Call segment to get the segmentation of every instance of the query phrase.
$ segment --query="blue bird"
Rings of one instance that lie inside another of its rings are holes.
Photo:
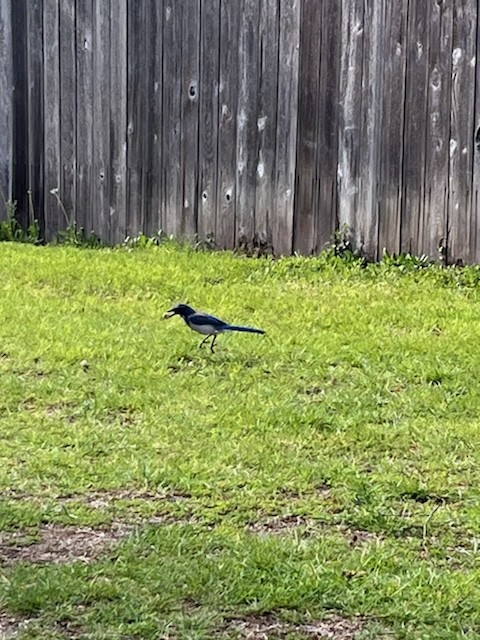
[[[200,344],[199,348],[203,346],[211,336],[213,338],[210,344],[210,349],[214,354],[214,347],[218,334],[229,331],[233,331],[264,334],[263,330],[250,327],[234,325],[229,324],[214,316],[196,311],[191,307],[185,304],[178,304],[163,315],[166,319],[177,315],[181,316],[190,329],[206,336]]]

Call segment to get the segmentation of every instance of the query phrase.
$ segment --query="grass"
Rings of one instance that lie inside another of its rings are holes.
[[[62,246],[37,247],[7,243],[0,246],[1,319],[0,326],[0,536],[12,545],[19,531],[29,544],[39,541],[46,526],[107,529],[114,523],[130,523],[129,533],[120,542],[85,562],[8,562],[0,573],[0,636],[2,616],[30,622],[18,630],[18,638],[246,638],[249,624],[282,624],[267,637],[314,638],[308,627],[332,617],[357,625],[354,637],[418,639],[479,638],[480,630],[479,500],[480,496],[480,306],[479,269],[444,269],[390,259],[380,265],[347,264],[336,258],[256,260],[165,245],[145,250],[78,249]],[[175,302],[184,301],[238,323],[266,328],[267,336],[237,334],[219,337],[217,353],[197,349],[200,339],[178,319],[162,321],[162,313]]]

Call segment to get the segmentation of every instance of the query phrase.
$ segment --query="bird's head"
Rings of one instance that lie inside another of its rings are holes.
[[[179,315],[184,318],[189,316],[195,313],[195,310],[189,306],[185,304],[178,304],[170,309],[164,314],[164,318],[167,319],[172,317],[175,315]]]

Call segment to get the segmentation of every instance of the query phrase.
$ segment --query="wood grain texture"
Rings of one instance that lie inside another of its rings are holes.
[[[28,194],[25,215],[26,224],[31,224],[36,220],[44,220],[43,165],[44,122],[43,109],[43,31],[42,27],[43,19],[43,0],[32,0],[28,6],[26,27],[27,37],[27,92],[28,104],[27,108],[28,138],[27,182]]]
[[[316,251],[321,251],[329,244],[335,231],[338,227],[337,181],[338,163],[338,140],[340,89],[341,55],[341,40],[337,35],[341,33],[342,15],[342,4],[336,0],[321,3],[322,17],[321,21],[322,27],[320,46],[320,84],[318,104],[318,119],[317,136],[318,146],[316,162],[317,166],[316,174],[318,179],[317,198],[314,204],[316,219],[316,236],[312,245]],[[316,34],[312,32],[310,37],[317,38]]]
[[[0,0],[0,58],[3,62],[0,66],[0,219],[4,219],[7,214],[6,204],[12,197],[12,173],[13,151],[13,60],[11,0]]]
[[[300,39],[299,72],[298,132],[297,149],[294,232],[293,250],[306,255],[317,252],[316,242],[317,202],[319,184],[317,170],[317,158],[319,151],[319,129],[325,124],[319,121],[318,103],[321,99],[320,88],[320,52],[318,44],[318,34],[322,38],[325,34],[323,30],[321,4],[314,0],[303,0],[301,11],[301,24],[305,26],[301,31]]]
[[[238,43],[241,5],[237,0],[222,0],[220,10],[220,50],[219,73],[218,157],[217,202],[218,212],[215,234],[215,243],[222,248],[231,248],[235,246],[236,181],[237,168],[236,163],[237,117],[238,87],[238,46],[232,46],[232,43]]]
[[[201,4],[201,13],[200,44],[201,48],[200,69],[200,116],[198,179],[199,183],[198,202],[198,235],[200,239],[215,237],[217,206],[218,146],[219,87],[220,13],[220,0],[210,0]]]
[[[58,0],[44,0],[43,7],[44,42],[44,62],[43,66],[44,74],[43,80],[44,86],[44,163],[45,170],[44,195],[44,234],[46,240],[52,240],[60,230],[64,230],[68,223],[58,203],[57,197],[52,194],[52,190],[60,196],[61,180],[60,155],[60,81],[59,20],[60,22]]]
[[[471,142],[473,155],[472,162],[472,182],[471,203],[472,219],[471,238],[472,248],[471,260],[476,263],[480,263],[480,101],[478,97],[480,89],[480,9],[477,7],[476,57],[475,72],[476,100],[475,100],[473,129]]]
[[[93,71],[93,33],[94,23],[93,0],[76,0],[76,88],[77,103],[76,118],[76,130],[78,143],[76,149],[76,166],[77,170],[76,191],[76,218],[80,226],[84,227],[88,234],[93,230],[94,222],[94,214],[92,206],[93,198],[93,173],[92,169],[94,128],[93,111],[94,78]]]
[[[272,243],[276,255],[292,253],[293,228],[297,130],[298,88],[300,26],[300,0],[281,0],[279,16],[279,62],[277,95],[278,99],[276,142],[276,180],[275,184],[276,194],[275,214],[272,220]]]
[[[368,259],[378,259],[379,190],[378,186],[380,166],[379,158],[380,150],[380,139],[378,133],[382,129],[384,85],[384,40],[385,8],[387,0],[378,0],[374,2],[365,2],[363,22],[362,97],[360,108],[361,119],[360,128],[360,142],[359,157],[360,173],[358,182],[357,221],[355,225],[356,245]]]
[[[181,231],[181,211],[183,210],[181,172],[181,102],[182,80],[182,40],[183,22],[182,17],[183,3],[166,0],[164,7],[164,21],[163,34],[164,42],[163,69],[164,77],[169,77],[169,83],[163,82],[163,139],[162,147],[166,160],[163,164],[163,185],[165,220],[164,230],[167,234],[180,235]]]
[[[395,3],[385,2],[385,23],[384,52],[385,58],[384,75],[383,116],[380,134],[379,163],[379,201],[378,255],[381,257],[385,250],[399,254],[402,209],[404,144],[406,75],[407,53],[407,35],[406,31],[409,0],[399,0]]]
[[[144,182],[143,173],[145,169],[143,165],[144,153],[146,102],[145,36],[145,0],[128,0],[127,11],[127,41],[128,53],[127,88],[127,233],[128,237],[134,237],[143,231],[142,225],[143,187]]]
[[[200,0],[190,0],[184,4],[182,19],[182,43],[181,74],[182,81],[181,92],[180,154],[180,171],[181,191],[178,209],[179,222],[177,226],[179,235],[183,238],[193,238],[197,228],[198,184],[198,165],[199,103],[200,53],[199,49],[200,31]]]
[[[125,235],[154,234],[160,229],[182,238],[207,238],[221,247],[270,248],[279,254],[319,252],[330,242],[334,230],[347,223],[355,245],[370,257],[380,257],[385,249],[391,252],[407,251],[446,261],[480,261],[480,34],[478,0],[321,0],[155,0],[33,0],[25,2],[0,1],[0,136],[0,185],[18,201],[19,220],[24,224],[39,216],[49,240],[74,219],[88,231],[93,229],[107,242],[121,242]]]
[[[110,134],[110,34],[110,0],[102,0],[102,2],[93,2],[94,15],[93,30],[93,121],[94,125],[93,146],[92,208],[93,214],[93,229],[102,238],[110,239],[110,193],[111,177]]]
[[[115,243],[123,242],[127,234],[127,219],[126,215],[127,197],[127,174],[126,170],[127,148],[127,6],[127,0],[117,0],[110,8],[110,138],[110,159],[111,163],[110,180],[110,242]]]
[[[449,152],[451,85],[450,63],[452,51],[452,31],[453,25],[452,0],[446,0],[440,4],[433,2],[430,15],[430,40],[428,52],[428,94],[426,128],[425,185],[425,196],[423,225],[419,230],[419,245],[424,253],[434,257],[445,258],[443,248],[447,242],[448,185],[449,165]]]
[[[60,72],[60,196],[68,218],[72,223],[75,219],[76,189],[76,128],[75,124],[77,107],[76,102],[75,82],[76,72],[76,58],[75,43],[76,33],[75,0],[62,0],[59,4],[59,38],[60,46],[59,50]]]
[[[338,217],[340,226],[347,225],[356,246],[360,245],[362,241],[356,222],[359,203],[359,193],[361,173],[360,160],[360,151],[362,127],[362,94],[363,66],[362,61],[363,55],[365,27],[364,22],[364,0],[342,0],[341,65],[340,82],[340,92],[338,166]]]
[[[476,43],[478,10],[469,0],[455,0],[453,4],[453,28],[451,81],[452,87],[450,129],[449,203],[448,216],[449,249],[455,262],[467,263],[475,253],[471,236],[473,227],[471,191],[472,187],[473,147],[472,142],[474,127],[475,95],[471,88],[475,86],[475,67],[477,59]]]
[[[235,242],[236,246],[249,246],[255,234],[255,199],[257,147],[258,143],[257,130],[257,98],[259,75],[259,38],[258,34],[259,18],[259,0],[242,0],[238,44],[238,85],[236,155],[236,235]]]
[[[428,27],[432,2],[419,3],[411,0],[409,9],[407,29],[408,46],[407,50],[406,85],[405,101],[406,105],[404,135],[403,193],[401,225],[401,240],[400,247],[402,251],[417,254],[421,253],[420,232],[424,225],[425,211],[425,170],[428,93],[428,53],[430,40]]]
[[[258,248],[268,248],[272,246],[272,220],[275,213],[274,209],[275,197],[275,162],[277,115],[278,52],[279,40],[279,6],[277,0],[262,0],[260,7],[260,24],[259,43],[260,51],[257,125],[258,149],[256,173],[255,230],[255,242]]]

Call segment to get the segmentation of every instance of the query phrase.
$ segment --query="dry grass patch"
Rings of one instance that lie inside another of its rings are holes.
[[[272,614],[253,615],[246,618],[231,620],[226,626],[225,631],[230,638],[232,633],[245,640],[286,640],[294,635],[298,638],[321,640],[359,640],[366,627],[366,622],[363,618],[350,619],[337,615],[329,616],[321,621],[314,621],[302,624],[295,624],[280,620]]]
[[[79,561],[87,563],[93,561],[101,554],[111,549],[114,544],[132,532],[132,526],[121,523],[115,523],[108,529],[95,529],[91,527],[79,527],[50,524],[42,526],[34,538],[28,531],[6,532],[0,533],[0,565],[9,566],[19,562],[38,564],[52,563],[57,564]]]

